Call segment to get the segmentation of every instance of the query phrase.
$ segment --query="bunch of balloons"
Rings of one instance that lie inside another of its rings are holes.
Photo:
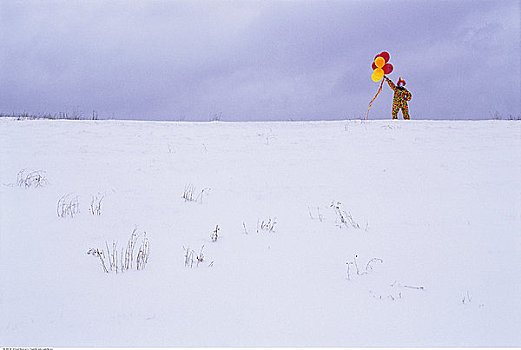
[[[393,66],[389,63],[390,56],[388,52],[384,51],[376,56],[372,64],[373,72],[371,77],[373,81],[377,82],[381,80],[385,74],[390,74],[393,70]],[[381,91],[384,81],[382,81],[376,94],[372,100],[370,101],[365,120],[366,118],[367,120],[369,111],[373,103]]]
[[[389,63],[390,56],[388,52],[384,51],[376,56],[372,64],[373,72],[371,77],[373,81],[377,82],[381,80],[385,74],[390,74],[393,70],[393,66]]]

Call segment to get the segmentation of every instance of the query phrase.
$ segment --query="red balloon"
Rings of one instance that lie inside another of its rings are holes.
[[[388,63],[387,63],[383,66],[384,74],[389,74],[393,71],[393,67],[392,64]]]
[[[380,52],[380,57],[384,58],[386,62],[389,62],[390,58],[390,54],[388,52],[384,51],[381,54]]]
[[[384,58],[384,59],[386,63],[389,62],[390,58],[390,56],[388,52],[385,51],[375,56],[375,60],[377,57],[381,57]]]
[[[373,60],[372,67],[373,71],[374,70],[378,68]]]

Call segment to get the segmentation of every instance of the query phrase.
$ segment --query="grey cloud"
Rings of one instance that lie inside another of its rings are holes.
[[[0,54],[0,112],[55,112],[76,107],[87,112],[94,108],[104,117],[206,120],[216,113],[222,113],[225,120],[282,119],[335,119],[363,115],[378,85],[370,80],[372,57],[381,50],[389,50],[395,70],[390,77],[404,76],[414,95],[410,110],[419,118],[487,118],[495,109],[505,115],[520,113],[519,92],[520,58],[519,49],[519,3],[515,1],[382,1],[220,2],[184,1],[128,2],[9,2],[0,0],[0,28],[2,47]],[[372,117],[388,118],[392,96],[387,87],[372,109]],[[494,93],[492,95],[482,88],[485,83]]]

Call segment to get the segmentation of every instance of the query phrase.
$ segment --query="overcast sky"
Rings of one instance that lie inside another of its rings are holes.
[[[309,1],[29,1],[0,0],[0,113],[39,113],[77,112],[89,117],[95,109],[101,118],[160,120],[208,120],[218,115],[223,121],[242,120],[326,120],[365,117],[368,105],[380,85],[371,80],[373,56],[384,50],[390,53],[394,71],[388,76],[396,82],[401,76],[414,96],[409,104],[412,119],[490,119],[495,115],[521,117],[521,0],[383,1]],[[391,118],[392,91],[385,85],[369,114],[369,119]]]

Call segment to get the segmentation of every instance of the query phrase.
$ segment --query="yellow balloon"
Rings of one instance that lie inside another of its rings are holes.
[[[372,80],[376,82],[380,81],[383,77],[384,76],[384,72],[383,69],[379,68],[378,68],[374,70],[372,76],[371,75]]]
[[[372,80],[376,82],[380,81],[383,77],[384,76],[384,72],[383,69],[379,68],[378,68],[374,70],[372,76],[371,75]]]
[[[375,64],[378,68],[382,68],[384,66],[386,62],[384,58],[380,56],[375,59]]]

